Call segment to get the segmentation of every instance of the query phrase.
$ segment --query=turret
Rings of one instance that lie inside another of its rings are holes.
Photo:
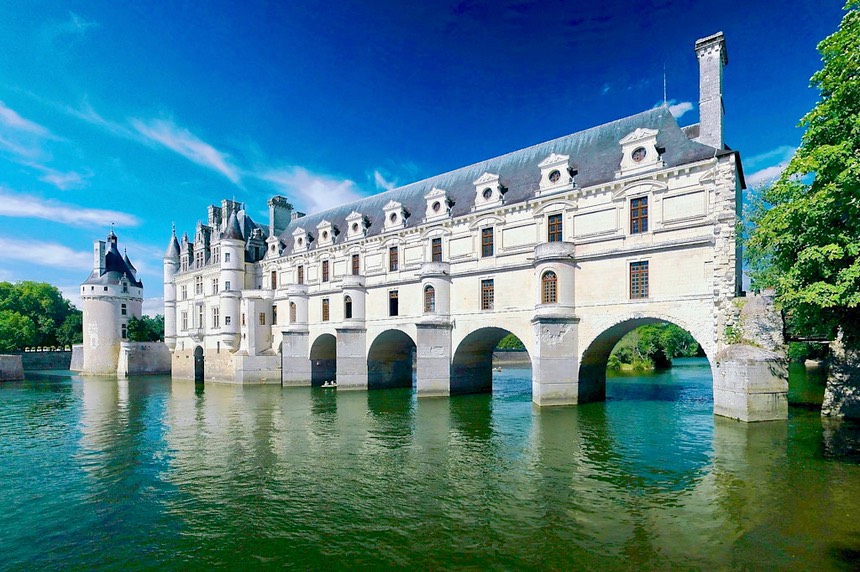
[[[175,275],[179,268],[180,263],[179,244],[177,239],[174,225],[171,238],[163,259],[164,271],[164,315],[165,341],[167,345],[171,350],[175,348],[176,342],[176,294]]]
[[[245,278],[244,265],[245,243],[235,210],[232,210],[227,220],[221,236],[220,244],[221,252],[219,281],[221,293],[220,297],[221,333],[220,340],[229,349],[233,351],[239,348],[240,308],[240,300]]]

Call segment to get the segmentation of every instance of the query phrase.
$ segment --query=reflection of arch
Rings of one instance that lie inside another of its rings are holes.
[[[400,387],[412,387],[413,381],[413,368],[416,345],[410,336],[401,330],[386,330],[376,337],[370,347],[367,358],[368,376],[368,389]]]
[[[327,333],[319,336],[315,339],[310,349],[311,371],[311,384],[316,387],[328,381],[336,380],[336,339],[334,335]]]
[[[204,352],[202,347],[198,345],[195,347],[194,354],[194,376],[195,382],[202,383],[204,382]]]
[[[494,327],[484,327],[476,330],[467,335],[459,344],[454,354],[451,376],[450,394],[478,393],[492,391],[492,381],[493,353],[499,342],[511,332],[502,328]]]
[[[641,316],[632,317],[628,316],[611,325],[595,337],[585,349],[580,357],[579,376],[579,402],[601,400],[605,398],[606,371],[609,355],[617,343],[629,332],[640,326],[661,323],[672,323],[684,329],[694,337],[707,355],[708,351],[694,332],[684,325],[674,320],[663,317]],[[707,356],[712,364],[711,357]]]

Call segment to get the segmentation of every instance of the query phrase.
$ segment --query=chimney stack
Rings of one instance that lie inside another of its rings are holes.
[[[700,92],[699,109],[700,117],[698,142],[720,150],[724,148],[723,139],[723,118],[724,114],[723,97],[723,69],[728,62],[724,36],[721,31],[710,36],[697,40],[695,44],[695,51],[699,62],[700,78]]]
[[[93,269],[99,277],[105,273],[106,266],[105,262],[106,252],[106,242],[98,240],[94,242],[94,260]]]

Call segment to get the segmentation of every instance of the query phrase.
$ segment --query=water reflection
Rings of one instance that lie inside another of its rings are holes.
[[[857,426],[822,423],[816,412],[793,408],[788,422],[745,424],[711,416],[709,369],[693,363],[662,374],[608,379],[609,401],[567,408],[533,408],[528,369],[507,368],[494,381],[494,394],[418,399],[410,389],[372,392],[209,384],[203,392],[194,383],[155,377],[118,381],[79,377],[43,385],[33,382],[0,387],[0,457],[5,462],[0,501],[0,551],[13,568],[45,567],[45,553],[56,568],[281,568],[397,567],[402,568],[695,569],[777,567],[814,568],[848,566],[860,549],[856,514],[860,513],[860,465],[855,461]]]

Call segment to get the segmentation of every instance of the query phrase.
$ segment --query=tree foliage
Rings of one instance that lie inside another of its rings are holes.
[[[156,315],[155,317],[143,316],[141,318],[131,317],[128,322],[128,329],[127,334],[130,341],[144,342],[149,341],[158,341],[163,340],[164,334],[164,320],[162,315]]]
[[[496,348],[498,350],[516,351],[520,351],[525,350],[525,347],[520,339],[513,334],[508,334],[499,342]]]
[[[16,283],[0,282],[0,347],[5,351],[19,350],[31,346],[49,346],[68,345],[82,341],[81,326],[81,312],[65,299],[57,288],[47,283],[25,281]]]
[[[699,348],[698,344],[692,336],[685,330],[673,324],[666,323],[641,326],[626,335],[615,347],[609,357],[608,365],[609,369],[621,369],[622,365],[628,365],[636,369],[646,369],[670,367],[672,359],[678,357],[692,357],[698,354]]]
[[[760,191],[754,199],[747,232],[746,251],[754,288],[774,288],[777,301],[789,317],[793,329],[800,334],[831,333],[842,326],[847,340],[860,341],[860,149],[860,0],[849,0],[845,7],[846,13],[837,31],[818,44],[824,66],[811,77],[811,85],[820,90],[820,101],[801,119],[800,126],[806,128],[801,144],[778,181]]]

